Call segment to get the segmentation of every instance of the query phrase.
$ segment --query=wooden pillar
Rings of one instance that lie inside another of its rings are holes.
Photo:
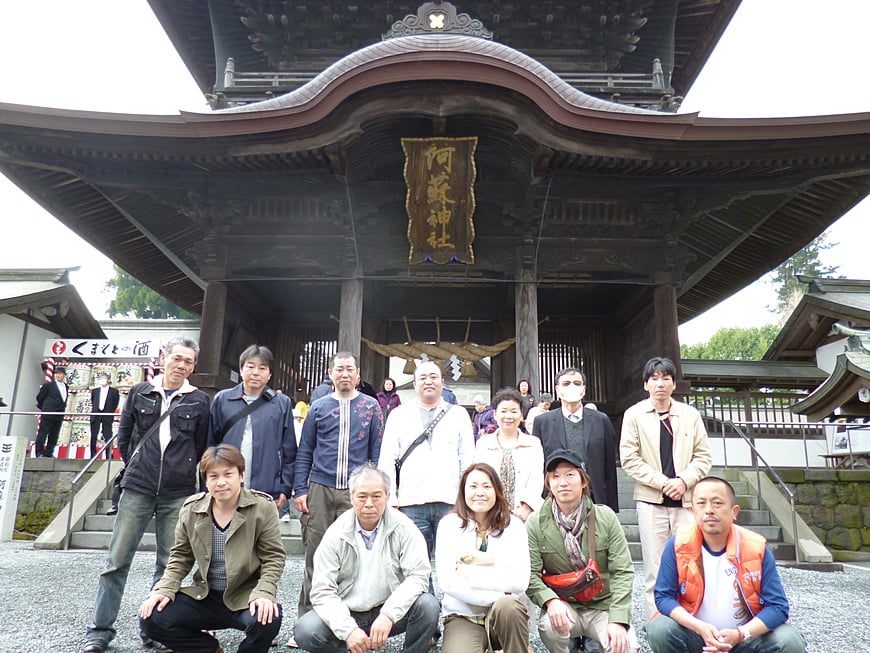
[[[349,351],[359,356],[361,343],[364,282],[360,279],[349,279],[342,282],[340,305],[340,315],[338,345],[338,351]]]
[[[200,331],[200,352],[197,363],[195,385],[205,388],[214,389],[219,387],[219,379],[221,366],[221,356],[223,351],[227,304],[227,287],[225,283],[217,281],[209,281],[206,286],[203,305],[203,310]]]
[[[514,376],[516,371],[516,364],[515,347],[510,347],[499,355],[492,357],[490,362],[491,382],[489,395],[504,387],[512,387],[516,385]],[[499,342],[513,336],[515,329],[515,321],[507,317],[503,317],[492,324],[492,342]]]
[[[370,382],[375,389],[380,390],[382,382],[389,372],[389,359],[375,352],[361,342],[360,365],[363,380]],[[387,331],[386,324],[381,320],[367,315],[362,322],[362,335],[375,342],[386,343]]]
[[[676,365],[678,377],[682,377],[679,345],[677,307],[675,289],[671,286],[658,286],[653,289],[653,308],[655,335],[654,355],[670,358]]]
[[[521,270],[519,280],[515,290],[515,303],[516,365],[516,380],[524,379],[528,380],[533,393],[537,393],[540,386],[540,375],[537,296],[537,284],[533,273],[529,270]]]

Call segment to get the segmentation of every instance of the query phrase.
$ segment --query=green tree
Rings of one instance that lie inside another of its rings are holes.
[[[779,327],[773,324],[769,324],[761,327],[723,327],[713,334],[709,341],[693,345],[681,345],[680,354],[682,359],[727,360],[761,360],[763,356],[774,340],[779,332]]]
[[[115,264],[115,276],[106,283],[106,287],[115,289],[116,293],[115,298],[109,303],[108,312],[110,317],[120,316],[133,317],[144,319],[168,319],[179,318],[183,319],[196,318],[194,314],[182,309],[123,270]]]
[[[775,311],[780,315],[783,322],[787,319],[807,290],[807,284],[802,283],[797,279],[797,275],[805,275],[815,277],[822,277],[834,275],[840,266],[822,264],[819,257],[820,253],[830,249],[839,243],[828,242],[826,233],[823,233],[776,268],[773,272],[773,282],[776,287],[777,297],[777,304]]]

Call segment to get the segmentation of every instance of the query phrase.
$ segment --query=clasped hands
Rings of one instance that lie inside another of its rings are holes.
[[[385,646],[390,635],[393,625],[392,620],[381,613],[371,624],[368,636],[362,628],[357,628],[351,632],[346,641],[347,648],[350,653],[364,653],[367,651],[380,649]]]

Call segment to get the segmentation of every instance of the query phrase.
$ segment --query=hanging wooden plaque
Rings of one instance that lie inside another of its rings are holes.
[[[458,262],[468,264],[475,263],[472,245],[474,238],[473,216],[475,208],[474,184],[476,176],[474,157],[478,137],[406,139],[401,140],[405,158],[404,178],[407,186],[406,207],[409,219],[408,236],[410,245],[409,264],[429,262],[440,263]]]

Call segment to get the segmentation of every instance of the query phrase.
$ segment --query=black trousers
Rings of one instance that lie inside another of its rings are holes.
[[[92,458],[97,450],[97,440],[101,427],[104,442],[107,442],[112,436],[112,431],[114,419],[111,413],[98,416],[92,416],[90,419],[90,430],[91,434],[90,441],[90,454]],[[106,458],[111,458],[111,449],[107,449],[105,454]]]
[[[57,444],[63,420],[63,416],[48,416],[44,415],[40,417],[40,422],[36,441],[35,456],[46,455],[53,456],[55,448]]]
[[[160,612],[155,609],[149,619],[140,619],[140,631],[152,639],[175,651],[187,653],[214,653],[220,643],[208,631],[230,628],[246,632],[246,636],[238,648],[238,653],[267,653],[278,634],[282,621],[281,615],[274,619],[271,624],[261,625],[248,609],[233,611],[224,605],[222,592],[212,591],[202,600],[196,600],[179,592],[173,601]],[[279,606],[279,615],[284,613]]]

